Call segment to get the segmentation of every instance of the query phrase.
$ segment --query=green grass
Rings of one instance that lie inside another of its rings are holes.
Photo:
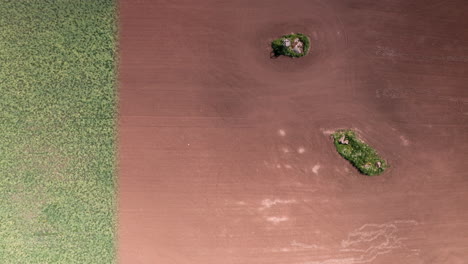
[[[381,174],[388,166],[385,160],[382,159],[375,150],[360,140],[352,130],[337,130],[332,136],[334,140],[334,143],[339,154],[346,159],[362,173],[371,176]],[[340,139],[348,140],[348,144],[344,144],[340,143]],[[380,161],[380,167],[378,164]]]
[[[0,264],[17,263],[115,263],[116,189],[115,167],[116,141],[116,25],[117,3],[112,0],[0,0],[0,201]]]
[[[282,55],[292,57],[301,57],[307,55],[310,49],[310,41],[309,37],[301,33],[297,33],[293,34],[285,35],[279,38],[272,41],[271,45],[275,56],[280,56]],[[297,38],[304,44],[303,49],[303,53],[299,54],[294,52],[291,48],[292,47],[285,47],[283,44],[283,39],[289,39],[292,43],[294,39],[296,39]]]

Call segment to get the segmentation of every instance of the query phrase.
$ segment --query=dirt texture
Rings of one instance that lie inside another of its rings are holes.
[[[171,1],[121,0],[120,5],[119,228],[119,259],[122,264],[358,264],[462,264],[468,261],[468,34],[468,1],[402,0],[300,0]],[[391,165],[384,174],[374,177],[363,176],[336,152],[329,134],[339,128],[352,128]],[[298,59],[270,57],[270,41],[290,32],[301,32],[311,37],[310,55]]]

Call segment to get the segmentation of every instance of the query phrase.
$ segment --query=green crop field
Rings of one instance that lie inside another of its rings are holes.
[[[115,263],[116,187],[116,81],[117,3],[112,0],[0,0],[0,210],[0,263]]]

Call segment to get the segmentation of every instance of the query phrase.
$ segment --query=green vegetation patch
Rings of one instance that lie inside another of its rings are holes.
[[[117,3],[113,0],[0,0],[0,201],[0,263],[115,263],[116,192],[115,161],[116,137],[116,71]]]
[[[334,143],[339,154],[346,159],[362,173],[371,176],[381,174],[388,166],[385,160],[379,157],[378,153],[373,149],[369,146],[360,140],[352,130],[337,130],[332,136],[334,140]]]
[[[307,55],[310,49],[310,41],[309,37],[301,33],[297,33],[293,34],[285,35],[280,38],[274,40],[271,44],[273,50],[274,56],[281,56],[281,55],[293,57],[301,57]]]

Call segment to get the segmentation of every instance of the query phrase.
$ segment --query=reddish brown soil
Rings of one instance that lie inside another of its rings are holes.
[[[295,1],[273,0],[194,1],[184,0],[122,0],[120,6],[121,29],[120,50],[120,158],[119,253],[120,263],[195,264],[326,264],[384,263],[415,264],[460,264],[468,261],[468,42],[468,1],[402,0]],[[353,128],[389,162],[391,168],[380,177],[363,177],[336,153],[327,133],[338,128]],[[312,37],[312,51],[302,59],[269,58],[269,41],[289,32],[302,32]]]

